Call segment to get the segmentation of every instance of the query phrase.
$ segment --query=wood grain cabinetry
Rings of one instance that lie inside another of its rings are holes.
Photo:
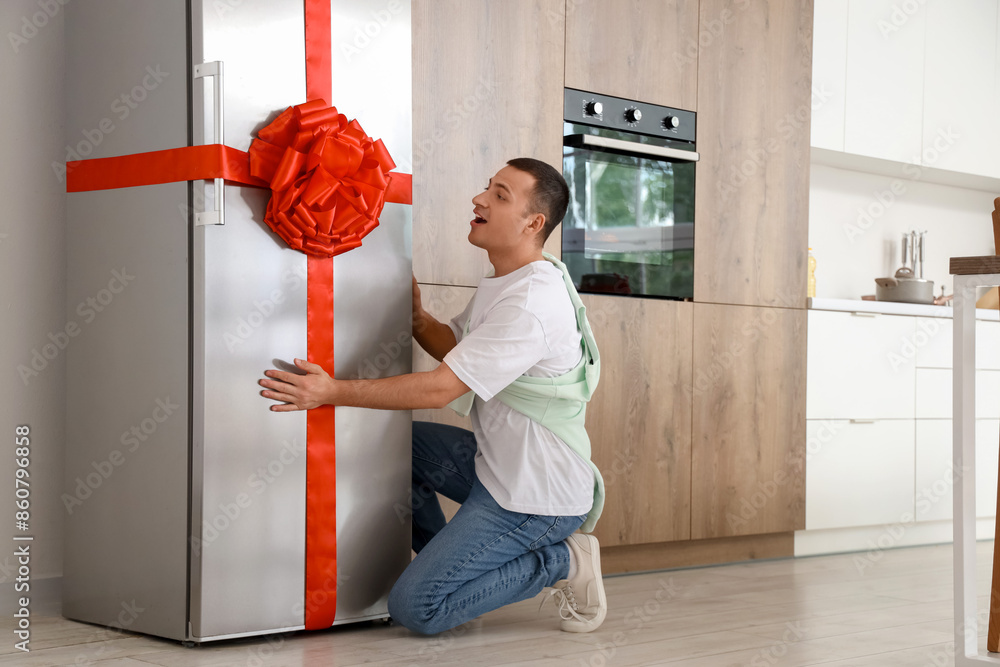
[[[698,69],[698,147],[701,154],[696,183],[695,302],[805,308],[810,139],[812,2],[767,3],[701,0],[699,21],[703,31],[712,21],[721,21],[718,35],[700,49]]]
[[[569,0],[566,12],[566,86],[573,88],[689,110],[696,109],[698,92],[697,78],[699,19],[697,3],[680,0]]]
[[[420,284],[422,304],[425,310],[441,322],[446,323],[463,311],[475,293],[475,288],[468,287]],[[470,419],[460,417],[451,408],[413,410],[414,421],[428,421],[447,424],[471,429]],[[423,372],[435,369],[440,364],[414,342],[413,347],[413,372]]]
[[[413,43],[413,122],[413,271],[420,282],[475,287],[489,267],[485,253],[467,243],[472,210],[471,200],[507,160],[519,156],[534,157],[561,167],[565,0],[414,0],[412,7]],[[559,256],[560,234],[553,234],[546,249]]]
[[[805,528],[805,465],[806,311],[795,309],[744,307],[694,303],[692,455],[692,540],[788,531]]]
[[[692,303],[593,295],[582,295],[602,358],[601,382],[587,410],[587,427],[592,443],[592,458],[604,475],[607,503],[595,533],[604,547],[690,539],[691,378]]]

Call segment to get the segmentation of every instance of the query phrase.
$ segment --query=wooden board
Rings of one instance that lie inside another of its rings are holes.
[[[692,303],[595,295],[582,295],[602,358],[602,373],[599,387],[587,409],[587,428],[592,442],[593,460],[602,472],[606,486],[606,506],[595,533],[604,546],[682,540],[690,538],[690,490],[691,406],[690,393],[685,391],[691,377]]]
[[[792,531],[805,528],[805,472],[806,310],[719,305],[694,303],[691,539],[700,539]]]
[[[949,267],[950,274],[955,275],[971,275],[994,274],[1000,273],[1000,256],[990,255],[986,256],[955,257],[950,258]]]
[[[485,253],[467,241],[473,207],[471,200],[510,158],[525,156],[545,160],[561,171],[564,37],[564,0],[416,0],[412,7],[413,53],[413,177],[413,271],[420,282],[474,287],[490,267]],[[559,257],[561,238],[558,228],[545,248]]]
[[[701,0],[701,34],[711,22],[731,16],[700,50],[698,73],[698,148],[701,154],[696,177],[695,264],[695,302],[799,307],[806,305],[809,174],[810,160],[812,2],[732,2],[728,0]]]
[[[679,0],[573,0],[567,3],[566,20],[566,86],[573,88],[689,110],[697,111],[698,83],[698,44],[699,20],[698,3]]]
[[[675,542],[670,543],[601,547],[602,572],[606,574],[636,572],[764,559],[792,557],[794,553],[794,532],[772,534]]]

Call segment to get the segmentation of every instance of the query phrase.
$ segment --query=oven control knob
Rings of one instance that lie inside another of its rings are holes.
[[[634,123],[640,121],[642,117],[641,109],[635,108],[631,108],[625,111],[625,115],[626,121],[630,123]]]
[[[597,101],[593,101],[586,104],[586,114],[592,116],[601,116],[603,112],[603,106],[601,102]]]
[[[675,129],[680,125],[680,121],[678,117],[674,116],[666,116],[663,120],[663,127],[666,129]]]

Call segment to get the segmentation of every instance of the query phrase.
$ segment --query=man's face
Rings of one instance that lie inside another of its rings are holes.
[[[535,185],[535,179],[532,175],[508,165],[501,169],[490,181],[486,189],[473,198],[474,214],[468,239],[473,245],[487,250],[500,252],[520,246],[525,243],[537,244],[535,238],[545,219],[539,214],[530,214],[529,202],[531,193]]]

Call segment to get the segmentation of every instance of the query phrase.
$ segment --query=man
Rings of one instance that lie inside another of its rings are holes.
[[[441,364],[433,371],[372,380],[336,381],[317,365],[295,359],[306,375],[267,370],[262,396],[284,402],[270,408],[276,411],[309,409],[325,404],[384,409],[439,408],[463,398],[475,432],[421,421],[413,424],[413,548],[417,555],[389,593],[389,611],[393,619],[414,631],[431,634],[450,629],[489,611],[533,596],[551,586],[565,631],[588,632],[599,627],[607,613],[597,538],[574,531],[591,530],[603,506],[603,481],[590,459],[590,444],[583,426],[584,407],[598,381],[599,357],[582,306],[563,265],[542,252],[543,243],[565,215],[569,193],[563,177],[551,166],[528,157],[510,160],[474,199],[469,242],[487,251],[495,273],[482,280],[466,311],[445,325],[424,311],[415,278],[413,284],[414,339]],[[444,521],[436,492],[462,504],[451,522]]]

